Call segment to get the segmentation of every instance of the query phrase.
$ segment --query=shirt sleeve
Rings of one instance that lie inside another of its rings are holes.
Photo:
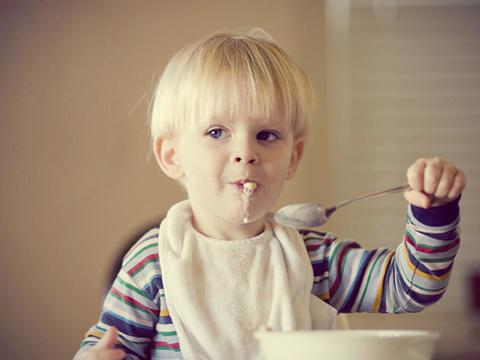
[[[370,250],[364,249],[356,242],[339,240],[331,234],[305,230],[301,231],[312,263],[314,278],[312,293],[332,305],[340,312],[373,312],[390,313],[417,312],[438,301],[445,292],[459,244],[459,207],[458,200],[442,206],[423,209],[409,205],[406,230],[403,240],[395,250],[381,248]]]
[[[119,340],[117,347],[124,350],[126,354],[125,359],[145,359],[149,358],[150,347],[151,341],[155,334],[155,328],[159,315],[160,302],[158,289],[162,287],[158,251],[158,229],[153,229],[136,243],[125,257],[121,269],[105,299],[99,321],[89,329],[81,343],[81,348],[78,354],[97,343],[109,327],[115,326],[118,330]]]

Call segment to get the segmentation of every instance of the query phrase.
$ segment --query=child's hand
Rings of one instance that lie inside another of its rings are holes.
[[[120,349],[115,349],[115,344],[118,342],[117,337],[117,329],[111,326],[108,330],[96,345],[95,345],[88,350],[78,355],[75,360],[121,360],[125,357],[124,351]]]
[[[421,158],[414,162],[407,170],[407,180],[411,190],[405,192],[404,195],[407,201],[413,205],[424,208],[446,204],[458,198],[462,192],[465,186],[465,176],[463,171],[450,164],[444,160],[438,158],[426,159]]]

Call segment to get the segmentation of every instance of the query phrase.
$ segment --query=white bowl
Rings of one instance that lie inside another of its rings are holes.
[[[261,331],[254,333],[260,344],[261,352],[265,360],[319,360],[324,359],[341,360],[429,360],[433,357],[436,341],[441,337],[438,333],[427,331],[405,330],[317,330],[313,331],[278,332],[274,331]]]

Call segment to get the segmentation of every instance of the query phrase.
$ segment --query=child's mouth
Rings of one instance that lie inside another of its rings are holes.
[[[240,193],[248,195],[252,195],[254,193],[258,190],[259,185],[257,182],[250,180],[239,180],[241,181],[232,182],[232,184],[236,191]]]
[[[243,192],[244,194],[249,196],[253,194],[256,190],[258,186],[258,184],[254,182],[247,182],[243,184]]]

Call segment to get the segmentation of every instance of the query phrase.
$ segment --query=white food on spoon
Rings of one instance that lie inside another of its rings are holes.
[[[329,214],[326,214],[325,209],[317,204],[309,203],[303,204],[294,204],[285,206],[276,212],[273,216],[276,221],[284,225],[296,228],[320,226],[326,222]]]

